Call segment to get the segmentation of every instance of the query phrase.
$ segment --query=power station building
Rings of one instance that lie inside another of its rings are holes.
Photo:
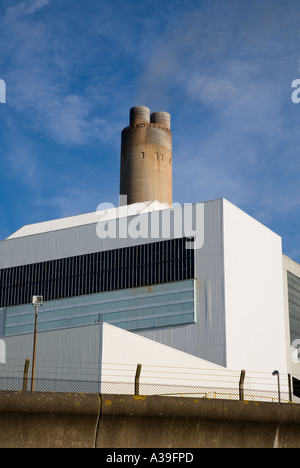
[[[52,362],[55,378],[61,382],[67,378],[84,382],[82,392],[89,380],[95,382],[94,391],[101,391],[104,382],[109,381],[107,363],[159,365],[207,369],[232,373],[242,369],[271,374],[276,369],[282,375],[289,376],[294,400],[299,397],[300,363],[297,355],[300,344],[300,265],[283,255],[281,237],[224,199],[172,207],[172,143],[169,114],[164,112],[151,113],[146,107],[136,107],[130,110],[130,125],[123,130],[121,147],[120,206],[108,208],[101,205],[96,212],[23,227],[0,244],[0,337],[6,344],[6,363],[0,364],[0,387],[2,375],[12,379],[17,376],[12,363],[31,357],[34,324],[33,295],[42,295],[45,301],[39,311],[38,330],[38,358],[40,362]],[[49,379],[49,370],[41,365],[37,372],[40,378]],[[230,386],[224,377],[219,385]],[[69,370],[72,364],[76,363],[76,373]],[[91,379],[87,368],[94,375]]]

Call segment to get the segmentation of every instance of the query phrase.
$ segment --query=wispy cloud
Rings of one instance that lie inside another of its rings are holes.
[[[292,162],[296,158],[295,141],[299,139],[299,131],[288,124],[291,108],[290,89],[293,73],[297,74],[300,50],[295,47],[299,27],[300,13],[294,0],[283,3],[278,1],[254,1],[250,3],[238,0],[231,0],[227,2],[210,1],[204,10],[183,15],[181,23],[174,33],[169,35],[147,66],[139,81],[139,102],[146,101],[158,105],[162,103],[173,113],[177,135],[175,142],[179,151],[177,179],[181,179],[182,167],[188,163],[191,167],[188,187],[208,187],[210,195],[218,195],[222,188],[224,197],[230,195],[238,202],[256,203],[268,198],[267,189],[274,199],[273,210],[277,212],[278,177],[288,177],[291,167],[285,162],[288,154]],[[294,185],[285,188],[290,198],[294,198]],[[176,148],[174,144],[174,169],[176,178]],[[178,137],[180,126],[185,134]]]
[[[78,85],[79,79],[71,75],[73,64],[68,55],[68,50],[58,47],[58,39],[56,35],[55,22],[50,24],[44,15],[38,19],[31,18],[33,14],[47,6],[51,0],[29,0],[17,4],[7,9],[4,22],[4,34],[9,44],[6,54],[10,59],[6,72],[9,85],[9,103],[18,113],[27,115],[27,125],[36,131],[49,137],[59,144],[88,144],[91,139],[105,139],[108,132],[102,132],[100,128],[102,123],[105,127],[106,120],[94,115],[96,104],[89,95],[90,89],[88,80],[80,90],[73,92]],[[84,70],[80,73],[84,76]]]
[[[6,13],[6,20],[11,21],[11,20],[21,16],[22,15],[30,15],[41,9],[49,4],[51,0],[27,0],[20,2],[13,6],[7,8]]]
[[[98,200],[95,192],[92,197],[91,191],[87,191],[86,189],[78,187],[79,188],[70,188],[62,188],[61,193],[51,198],[40,198],[36,201],[36,205],[47,210],[52,209],[56,213],[57,217],[68,217],[77,215],[88,212],[96,211]]]
[[[18,145],[18,147],[14,146],[11,153],[10,151],[5,158],[9,165],[11,169],[13,176],[19,179],[24,183],[29,184],[32,188],[36,183],[37,175],[38,173],[36,160],[32,153],[25,148],[23,148]]]

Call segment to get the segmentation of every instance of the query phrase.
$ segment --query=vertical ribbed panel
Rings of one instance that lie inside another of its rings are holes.
[[[57,299],[91,294],[183,280],[194,278],[194,251],[184,248],[188,239],[182,238],[112,250],[44,262],[19,266],[0,270],[0,307],[6,307],[31,303],[33,295],[42,295],[45,301]]]

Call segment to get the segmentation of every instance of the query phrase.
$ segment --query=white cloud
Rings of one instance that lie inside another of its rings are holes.
[[[173,150],[174,168],[174,190],[181,197],[203,200],[223,196],[251,211],[270,213],[268,219],[281,215],[284,209],[298,211],[296,183],[290,183],[291,172],[299,180],[298,148],[300,136],[296,125],[290,124],[296,116],[291,117],[290,91],[291,77],[296,79],[300,49],[295,46],[299,28],[300,14],[296,1],[292,0],[283,3],[276,0],[254,1],[250,3],[239,0],[220,2],[211,0],[205,9],[183,15],[181,22],[174,32],[165,37],[140,78],[138,100],[153,105],[165,106],[176,120],[176,132]],[[295,76],[289,74],[295,64]],[[281,197],[282,203],[280,208],[278,201]]]
[[[95,194],[92,194],[90,190],[87,190],[79,187],[71,188],[73,187],[65,188],[62,187],[61,191],[57,190],[55,191],[60,194],[51,198],[45,198],[37,200],[36,204],[41,207],[51,208],[55,213],[56,218],[64,217],[68,217],[77,215],[88,212],[96,211],[97,206],[99,202]]]
[[[28,13],[31,14],[49,4],[50,2],[50,0],[34,0],[30,2],[28,2]]]
[[[37,165],[35,156],[33,156],[32,151],[21,146],[22,145],[16,144],[18,145],[12,145],[11,149],[4,157],[8,162],[12,172],[12,175],[32,187],[35,186],[36,181],[38,172],[37,169]]]
[[[73,58],[69,58],[69,50],[57,45],[60,41],[53,26],[49,25],[45,17],[32,21],[30,16],[37,11],[49,4],[50,0],[27,0],[9,8],[6,13],[2,37],[8,44],[8,48],[3,53],[2,60],[7,59],[9,64],[6,69],[9,92],[9,105],[15,109],[20,115],[26,116],[26,124],[35,131],[50,138],[59,144],[73,144],[85,145],[94,139],[107,140],[108,135],[112,135],[107,120],[94,115],[97,103],[89,93],[88,81],[84,81],[86,88],[82,87],[74,92],[77,85],[76,77],[72,76]],[[67,42],[70,46],[70,38]]]
[[[22,15],[30,15],[41,9],[46,6],[50,3],[50,0],[27,0],[20,2],[15,5],[8,8],[7,7],[6,14],[6,20],[9,21],[14,20],[21,16]]]

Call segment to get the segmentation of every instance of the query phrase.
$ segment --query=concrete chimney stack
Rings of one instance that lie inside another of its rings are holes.
[[[120,187],[120,195],[127,195],[127,204],[154,200],[172,205],[172,136],[170,128],[170,114],[166,112],[155,112],[150,115],[150,109],[143,106],[135,106],[130,111],[130,125],[122,130],[121,149],[121,164]]]

